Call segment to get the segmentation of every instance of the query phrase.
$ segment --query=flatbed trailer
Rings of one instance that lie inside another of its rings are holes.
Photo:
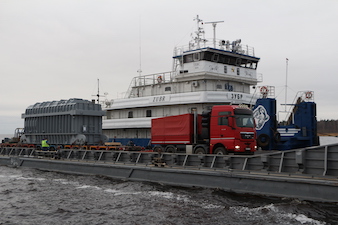
[[[332,145],[312,147],[294,150],[270,152],[260,152],[253,155],[210,155],[147,152],[92,150],[66,149],[48,152],[38,151],[32,148],[4,147],[0,149],[0,165],[34,168],[49,171],[56,171],[69,173],[99,175],[125,180],[140,181],[146,181],[178,186],[194,187],[215,188],[231,192],[292,198],[304,200],[324,202],[338,202],[338,153],[338,144]]]

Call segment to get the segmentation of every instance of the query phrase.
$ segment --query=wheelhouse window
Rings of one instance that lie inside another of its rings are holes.
[[[253,57],[252,59],[251,59],[221,54],[208,51],[204,51],[204,52],[199,53],[197,57],[196,53],[184,56],[184,61],[185,63],[195,61],[203,60],[207,61],[214,62],[231,65],[240,67],[253,69],[257,70],[257,61],[254,61]],[[226,73],[226,71],[223,72]]]
[[[195,53],[194,52],[193,59],[195,61],[200,61],[201,57],[199,52]]]
[[[200,59],[208,61],[212,61],[213,53],[211,52],[202,52],[204,53],[200,56],[203,57]]]
[[[257,68],[257,62],[252,62],[250,69],[251,68],[256,70]]]
[[[214,62],[218,62],[219,58],[219,55],[218,54],[214,54],[212,58],[213,63]]]
[[[184,63],[194,62],[193,61],[193,55],[191,54],[187,55],[186,55],[182,58],[184,58]]]
[[[241,66],[242,60],[241,58],[237,58],[236,61],[236,66]]]
[[[245,68],[251,68],[252,70],[253,66],[252,68],[253,65],[251,61],[249,60],[248,59],[244,65]]]

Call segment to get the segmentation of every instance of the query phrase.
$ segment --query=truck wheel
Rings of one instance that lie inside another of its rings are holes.
[[[155,145],[157,146],[154,146],[153,151],[156,152],[162,152],[163,151],[163,147],[159,145]]]
[[[226,155],[227,153],[226,149],[223,147],[218,147],[214,150],[214,154],[221,155]]]
[[[177,150],[175,146],[171,145],[168,145],[167,147],[166,145],[165,152],[172,153],[176,153]]]
[[[205,149],[202,147],[198,147],[194,150],[194,154],[206,154]]]

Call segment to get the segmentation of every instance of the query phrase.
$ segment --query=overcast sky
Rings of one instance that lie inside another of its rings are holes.
[[[11,134],[16,127],[24,127],[21,115],[29,105],[39,102],[73,98],[81,98],[91,100],[97,91],[97,79],[100,79],[100,91],[109,93],[108,98],[115,99],[128,89],[131,79],[136,76],[140,65],[140,46],[142,75],[172,70],[173,47],[188,44],[195,25],[194,19],[197,14],[206,22],[223,20],[225,22],[217,25],[217,38],[228,40],[242,39],[242,43],[255,47],[256,56],[261,58],[257,72],[263,74],[263,83],[258,84],[275,86],[278,103],[285,103],[286,65],[286,58],[288,58],[288,101],[291,102],[298,91],[310,90],[315,92],[314,98],[317,105],[317,119],[338,119],[338,28],[338,0],[284,0],[280,1],[264,0],[212,0],[208,1],[190,0],[35,0],[0,0],[0,72],[1,76],[0,101],[0,133]],[[212,38],[212,25],[205,25],[206,37]]]

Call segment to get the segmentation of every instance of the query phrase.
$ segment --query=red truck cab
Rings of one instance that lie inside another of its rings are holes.
[[[209,129],[210,143],[209,154],[227,154],[228,152],[241,153],[254,153],[256,150],[256,133],[254,127],[254,122],[252,114],[252,110],[246,107],[231,105],[221,105],[213,107],[210,113],[210,124]]]

